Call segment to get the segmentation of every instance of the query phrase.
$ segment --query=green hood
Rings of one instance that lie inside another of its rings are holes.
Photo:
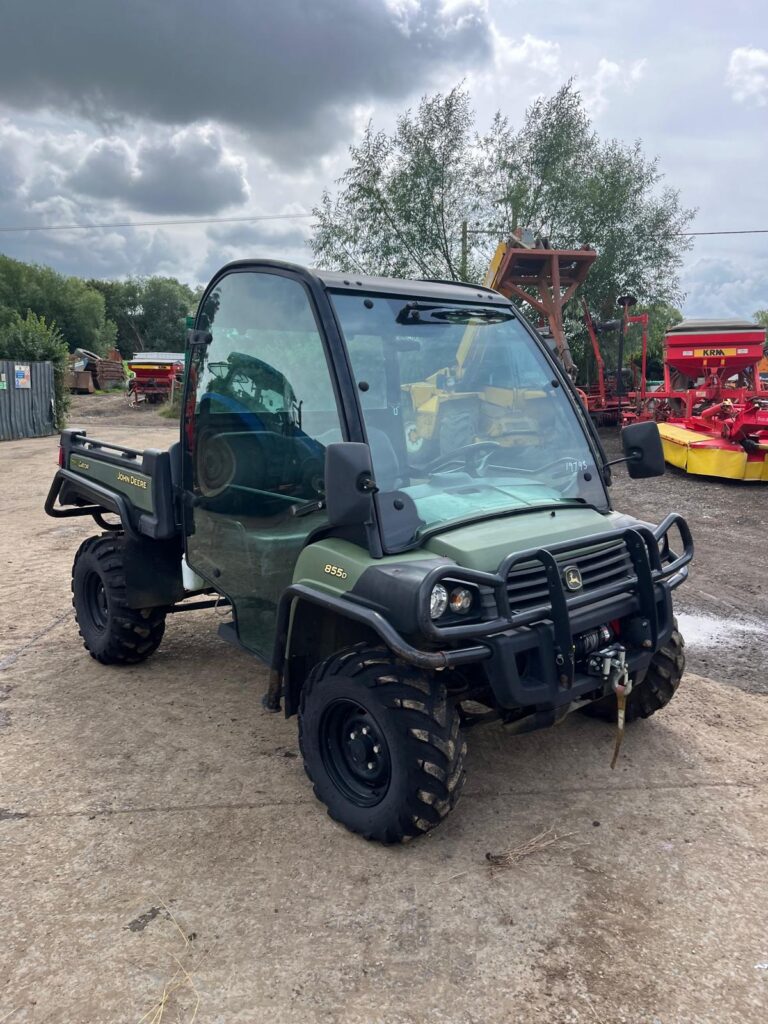
[[[486,572],[494,572],[504,557],[514,552],[541,546],[548,546],[565,540],[576,539],[616,528],[613,519],[619,517],[614,513],[601,513],[589,508],[564,507],[555,511],[532,511],[459,526],[430,537],[422,548],[436,555],[448,557],[463,567]]]

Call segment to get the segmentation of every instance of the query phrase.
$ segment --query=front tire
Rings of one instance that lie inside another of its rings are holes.
[[[440,414],[438,430],[438,455],[448,455],[475,442],[479,431],[478,415],[476,408],[449,402],[444,404]]]
[[[685,669],[684,639],[677,628],[677,622],[675,618],[669,640],[656,652],[642,681],[633,687],[627,700],[626,715],[627,723],[643,718],[647,718],[667,705],[675,695]],[[615,723],[617,719],[617,706],[615,694],[611,694],[586,706],[582,711],[589,716]]]
[[[445,687],[435,677],[394,658],[388,650],[358,645],[328,658],[313,669],[302,690],[299,713],[299,741],[305,767],[318,799],[326,805],[329,815],[355,833],[386,844],[401,842],[432,830],[452,809],[458,800],[465,779],[464,762],[466,750],[457,710],[447,701]]]
[[[103,665],[140,663],[156,651],[164,635],[165,611],[153,608],[137,610],[127,606],[123,538],[113,533],[90,538],[83,543],[76,554],[72,574],[72,601],[79,630],[85,647],[93,658]]]

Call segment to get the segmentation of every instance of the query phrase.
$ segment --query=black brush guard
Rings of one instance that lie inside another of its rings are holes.
[[[447,565],[429,571],[420,582],[418,600],[418,629],[431,647],[416,647],[404,637],[379,612],[298,583],[286,589],[279,604],[268,706],[279,707],[279,681],[284,665],[291,607],[296,599],[318,604],[372,628],[395,655],[421,668],[441,670],[495,659],[500,635],[546,622],[551,624],[553,643],[552,655],[559,689],[567,690],[573,683],[575,671],[574,635],[582,628],[573,622],[606,601],[610,610],[605,619],[613,619],[615,610],[648,620],[648,658],[656,651],[659,641],[658,603],[686,579],[693,554],[693,540],[687,523],[683,517],[673,512],[655,530],[643,525],[564,541],[545,548],[531,548],[506,557],[494,574]],[[616,541],[623,541],[632,562],[632,575],[590,589],[585,593],[566,594],[556,557],[577,547],[580,554]],[[435,584],[448,580],[492,589],[498,616],[470,623],[440,627],[429,616],[429,597]],[[545,567],[549,597],[537,606],[516,612],[511,609],[507,589],[507,578],[516,566],[538,562]],[[675,527],[679,532],[684,552],[675,555],[669,544],[668,533]],[[293,701],[286,700],[286,714],[294,713]]]
[[[545,620],[552,622],[555,660],[562,685],[571,685],[575,671],[572,614],[620,595],[632,594],[637,606],[636,614],[648,620],[652,647],[656,649],[658,642],[657,589],[661,584],[671,591],[687,578],[688,566],[693,556],[693,541],[686,519],[673,512],[655,530],[641,525],[631,528],[567,540],[547,547],[533,548],[507,556],[495,574],[459,568],[437,567],[426,575],[420,585],[418,627],[425,638],[445,644],[517,629]],[[573,595],[566,592],[557,558],[559,554],[572,553],[576,545],[580,555],[615,541],[622,541],[631,559],[633,574]],[[498,616],[491,620],[441,627],[432,620],[429,613],[429,595],[436,584],[446,580],[469,583],[492,589]],[[515,612],[510,606],[507,590],[508,578],[516,567],[538,562],[545,568],[548,597],[534,607]],[[673,527],[678,529],[683,546],[682,554],[674,554],[669,545],[668,534]]]

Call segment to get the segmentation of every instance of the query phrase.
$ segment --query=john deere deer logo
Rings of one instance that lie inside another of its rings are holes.
[[[570,591],[576,591],[582,589],[582,577],[579,569],[575,566],[567,566],[563,571],[563,578],[566,588]]]

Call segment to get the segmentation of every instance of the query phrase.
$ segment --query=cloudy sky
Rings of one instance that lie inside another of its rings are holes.
[[[530,101],[575,75],[600,134],[643,141],[646,152],[658,156],[668,184],[680,189],[685,206],[697,207],[696,231],[768,228],[768,8],[758,0],[644,0],[332,0],[3,0],[0,33],[0,228],[281,215],[285,220],[55,232],[0,232],[0,252],[84,276],[118,277],[142,273],[172,274],[196,284],[229,259],[258,254],[309,262],[305,240],[311,220],[285,217],[305,213],[344,168],[347,148],[371,116],[378,127],[390,128],[396,112],[428,92],[467,82],[483,129],[499,107],[517,124]],[[698,239],[683,272],[687,314],[747,316],[768,304],[768,235]]]

